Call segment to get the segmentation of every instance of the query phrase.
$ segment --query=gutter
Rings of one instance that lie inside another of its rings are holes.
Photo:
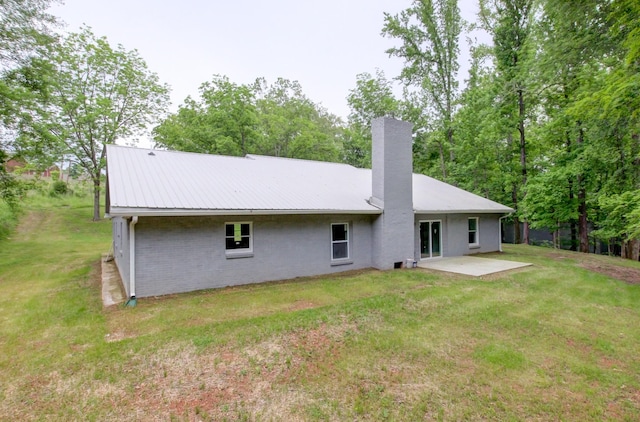
[[[382,210],[377,208],[348,210],[328,209],[306,210],[299,210],[293,209],[289,210],[271,209],[267,210],[253,209],[221,209],[217,210],[207,209],[161,209],[139,208],[115,208],[113,206],[109,215],[113,217],[117,216],[126,217],[134,213],[138,216],[149,217],[153,216],[162,217],[195,216],[226,216],[265,215],[326,215],[330,214],[343,215],[377,215],[382,214]]]
[[[135,261],[135,226],[138,221],[138,216],[132,216],[131,220],[129,223],[129,253],[130,264],[129,275],[129,291],[130,297],[126,304],[124,305],[128,306],[133,307],[137,304],[135,288],[135,268],[136,270]]]

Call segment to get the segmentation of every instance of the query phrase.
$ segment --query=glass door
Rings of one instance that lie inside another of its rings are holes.
[[[441,257],[441,246],[442,242],[441,235],[441,221],[420,221],[420,240],[421,258],[425,259],[428,258]]]

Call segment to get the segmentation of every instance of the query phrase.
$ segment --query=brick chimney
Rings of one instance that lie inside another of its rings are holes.
[[[372,120],[372,196],[369,202],[383,209],[383,213],[374,221],[373,234],[373,266],[379,269],[390,269],[404,264],[415,256],[414,247],[415,228],[412,195],[412,124],[387,117],[383,117]]]

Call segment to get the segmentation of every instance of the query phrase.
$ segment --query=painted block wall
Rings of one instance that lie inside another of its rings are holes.
[[[333,273],[371,267],[372,217],[351,215],[283,216],[244,216],[201,217],[140,217],[136,229],[136,297],[145,297],[212,288]],[[225,251],[225,225],[229,222],[252,222],[253,255],[249,257],[228,258]],[[349,222],[350,248],[350,259],[341,266],[331,261],[331,223]]]
[[[129,287],[130,258],[129,247],[129,228],[128,221],[121,217],[116,217],[112,219],[113,245],[113,252],[116,265],[118,269],[128,298],[130,296]]]
[[[499,251],[501,242],[500,235],[500,222],[499,218],[503,216],[502,214],[443,214],[436,215],[424,214],[419,214],[415,216],[415,242],[416,260],[420,260],[420,244],[419,221],[425,221],[438,220],[442,221],[442,229],[443,257],[459,256]],[[468,217],[479,217],[478,224],[479,245],[476,247],[470,247],[468,241]]]
[[[412,124],[385,117],[372,120],[372,194],[371,203],[383,209],[382,215],[375,219],[373,227],[373,266],[383,270],[394,268],[395,263],[403,264],[415,254],[411,239],[414,235],[414,223],[412,183]]]

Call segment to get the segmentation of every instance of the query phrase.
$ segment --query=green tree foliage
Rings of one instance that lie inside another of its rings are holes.
[[[261,77],[255,84],[258,98],[256,102],[259,119],[259,125],[261,144],[255,149],[258,153],[271,156],[310,159],[324,161],[340,161],[340,136],[342,129],[339,119],[329,113],[323,108],[313,102],[303,94],[302,88],[298,82],[280,78],[270,85]]]
[[[163,147],[177,150],[229,155],[244,155],[249,151],[253,151],[258,142],[258,120],[255,102],[255,93],[252,87],[248,85],[239,85],[232,82],[225,76],[214,75],[211,81],[203,83],[200,87],[200,100],[196,101],[189,97],[179,109],[177,113],[171,115],[154,129],[154,137],[157,145]]]
[[[454,121],[457,138],[455,150],[456,164],[452,169],[451,176],[458,186],[487,198],[508,204],[512,198],[505,193],[505,174],[504,170],[509,154],[499,122],[498,101],[496,97],[497,88],[495,73],[491,64],[492,51],[486,46],[472,47],[472,59],[466,87],[461,96],[461,106],[455,117]]]
[[[44,82],[44,88],[37,97],[37,107],[25,111],[22,118],[23,128],[19,142],[20,148],[26,153],[37,154],[38,145],[46,145],[52,153],[70,154],[91,178],[94,189],[94,220],[100,219],[100,189],[102,172],[105,166],[105,145],[114,143],[118,139],[130,139],[145,132],[148,126],[164,112],[168,103],[168,87],[159,83],[157,75],[149,71],[145,63],[136,51],[127,51],[121,45],[113,49],[105,38],[97,38],[87,27],[79,33],[70,34],[55,48],[47,59],[47,65],[39,69]]]
[[[503,172],[510,185],[512,206],[517,210],[513,224],[518,228],[520,224],[520,211],[519,202],[526,192],[525,187],[529,169],[528,145],[526,133],[526,123],[530,116],[532,97],[530,93],[530,80],[532,49],[530,38],[533,22],[533,0],[481,0],[479,17],[484,28],[491,33],[493,41],[493,56],[496,74],[496,105],[499,114],[495,117],[499,126],[500,134],[507,147],[506,153],[509,159],[504,162]],[[525,219],[523,243],[528,243],[528,223]],[[520,242],[520,231],[517,229],[515,241]]]
[[[375,76],[368,73],[359,74],[356,78],[356,87],[349,92],[347,99],[350,110],[348,118],[348,126],[345,132],[343,145],[344,153],[344,162],[362,168],[367,168],[371,166],[371,122],[374,118],[386,116],[394,116],[400,114],[401,102],[394,97],[392,83],[386,79],[384,72],[377,70]]]
[[[396,16],[385,15],[383,35],[399,40],[399,46],[388,50],[391,55],[404,59],[405,65],[398,78],[406,84],[400,115],[415,124],[414,143],[414,169],[446,180],[459,186],[516,208],[515,225],[524,218],[525,242],[529,226],[554,230],[558,243],[558,225],[570,225],[572,247],[587,253],[589,247],[588,231],[591,224],[599,229],[595,233],[599,238],[620,243],[626,255],[637,259],[639,239],[636,224],[638,193],[640,185],[640,3],[633,0],[589,0],[574,2],[559,0],[479,0],[479,24],[492,38],[492,46],[473,45],[471,67],[465,90],[458,96],[455,82],[460,22],[455,1],[413,1],[411,7]],[[348,133],[359,127],[356,120],[349,122]]]
[[[613,230],[601,229],[610,226],[609,213],[613,208],[607,205],[611,199],[640,188],[638,166],[638,121],[634,111],[638,106],[636,95],[640,86],[633,64],[633,39],[638,27],[638,7],[635,2],[617,1],[604,3],[596,0],[573,2],[549,0],[544,2],[537,38],[538,52],[534,70],[539,81],[540,99],[545,117],[540,133],[545,152],[536,163],[544,173],[565,175],[567,179],[557,179],[556,184],[564,186],[566,205],[573,208],[569,221],[572,229],[572,243],[585,253],[589,249],[588,222],[600,228],[597,232],[600,238]],[[544,194],[535,194],[535,189],[528,189],[528,195],[534,194],[529,206],[536,202],[545,202]],[[609,242],[620,242],[612,237]]]
[[[0,5],[0,119],[1,123],[0,130],[0,202],[4,202],[10,211],[15,213],[18,207],[20,192],[20,185],[5,169],[5,163],[9,157],[9,151],[13,151],[13,142],[15,135],[14,127],[25,93],[24,87],[15,83],[15,73],[17,69],[39,54],[39,50],[47,46],[55,39],[50,29],[57,24],[56,19],[46,12],[53,0],[1,0]],[[5,223],[0,220],[0,227]]]
[[[448,168],[455,160],[455,148],[453,119],[459,94],[457,77],[458,73],[459,37],[462,30],[462,22],[457,0],[414,0],[411,6],[396,16],[385,13],[385,21],[382,32],[386,36],[399,40],[400,45],[386,51],[392,56],[402,58],[405,64],[399,77],[407,87],[412,87],[411,92],[407,92],[405,98],[413,103],[410,113],[415,130],[426,135],[417,140],[430,143],[418,147],[427,151],[432,148],[436,148],[440,161],[441,179],[448,180]]]
[[[53,39],[51,28],[57,24],[56,18],[46,12],[52,3],[58,3],[54,0],[1,0],[0,5],[0,64],[3,70],[23,61],[27,57],[31,56],[38,47],[50,43]]]
[[[339,120],[304,95],[298,82],[281,79],[270,85],[263,79],[259,79],[253,84],[248,85],[232,83],[226,76],[217,76],[200,87],[200,99],[187,98],[176,114],[171,115],[153,130],[156,145],[177,150],[228,155],[244,155],[249,153],[294,158],[336,161],[340,158],[340,134],[342,129]]]
[[[640,242],[637,241],[640,239],[640,190],[630,190],[621,194],[604,196],[600,196],[599,203],[601,210],[607,217],[600,222],[600,228],[594,232],[595,236],[610,243],[615,239],[619,240],[621,244],[623,257],[627,257],[638,261]]]

